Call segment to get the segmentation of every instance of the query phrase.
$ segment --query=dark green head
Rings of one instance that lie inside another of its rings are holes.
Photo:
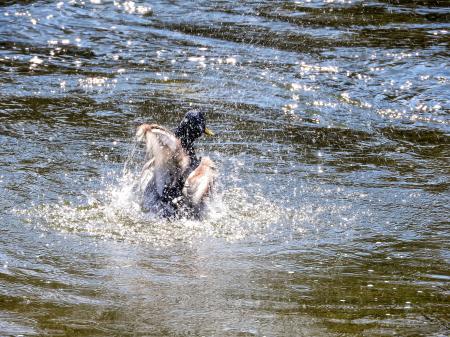
[[[175,135],[181,140],[183,147],[187,148],[191,146],[193,142],[203,134],[212,135],[214,134],[206,127],[206,121],[205,117],[203,113],[199,111],[189,111],[185,116],[178,126],[175,131]]]

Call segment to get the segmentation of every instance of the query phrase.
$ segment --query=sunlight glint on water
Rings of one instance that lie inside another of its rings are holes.
[[[446,1],[208,1],[10,0],[0,4],[0,335],[91,336],[376,336],[443,336],[448,333],[449,201],[449,56],[450,8]],[[188,110],[203,110],[216,137],[199,139],[197,153],[210,156],[219,166],[220,180],[205,222],[185,220],[165,221],[141,212],[134,188],[144,160],[142,151],[132,140],[138,124],[156,123],[173,129]]]

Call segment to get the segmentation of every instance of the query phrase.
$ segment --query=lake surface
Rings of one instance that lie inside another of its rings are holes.
[[[354,0],[302,1],[139,1],[74,0],[54,1],[9,0],[0,3],[0,336],[447,336],[449,332],[450,292],[449,160],[450,108],[450,4],[445,1],[358,1]],[[220,170],[219,184],[207,219],[201,222],[187,220],[163,221],[141,212],[131,189],[143,164],[143,150],[133,139],[138,124],[151,121],[173,128],[190,109],[204,110],[216,137],[200,139],[197,151],[213,158]]]

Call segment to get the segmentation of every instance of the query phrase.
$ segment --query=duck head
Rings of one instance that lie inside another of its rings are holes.
[[[189,111],[185,116],[175,131],[175,135],[179,138],[184,148],[190,148],[195,140],[203,134],[210,135],[214,135],[213,132],[206,127],[206,121],[205,117],[203,113],[199,111]]]

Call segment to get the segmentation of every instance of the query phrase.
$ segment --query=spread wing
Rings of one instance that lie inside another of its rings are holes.
[[[189,203],[195,206],[199,206],[211,193],[217,173],[216,172],[216,168],[213,161],[207,157],[203,157],[200,163],[196,169],[189,175],[186,181],[183,189],[183,193]]]
[[[147,153],[151,160],[145,165],[141,176],[148,179],[141,179],[141,190],[153,193],[157,196],[162,197],[166,188],[176,185],[180,177],[186,170],[189,166],[191,160],[182,147],[179,139],[170,131],[156,124],[144,124],[138,127],[136,134],[138,141],[145,141]]]
[[[158,125],[154,124],[144,124],[139,126],[136,134],[138,141],[145,141],[147,146],[147,151],[153,154],[154,157],[158,157],[162,148],[165,148],[173,152],[177,151],[181,146],[180,142],[172,132]]]

